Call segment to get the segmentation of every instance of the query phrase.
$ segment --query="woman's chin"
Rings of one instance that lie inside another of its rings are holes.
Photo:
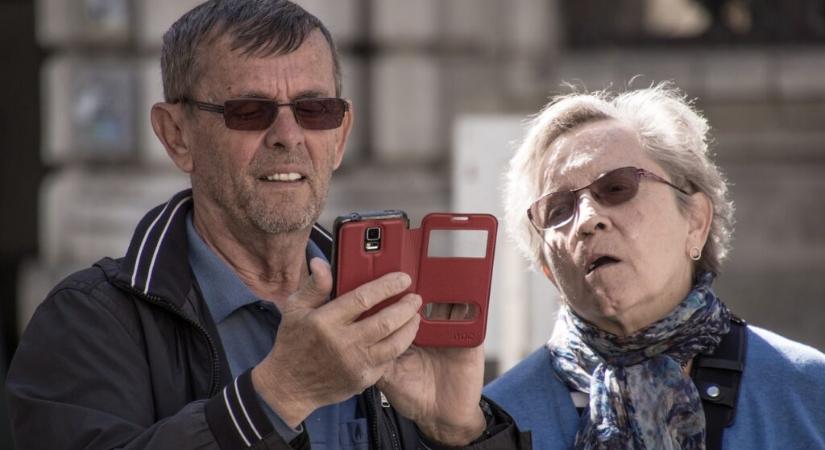
[[[604,331],[620,336],[631,334],[641,328],[639,320],[634,320],[639,302],[622,295],[608,295],[603,291],[596,291],[592,297],[583,305],[570,304],[575,312],[587,321]]]

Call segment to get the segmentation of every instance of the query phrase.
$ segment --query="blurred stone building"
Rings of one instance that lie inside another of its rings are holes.
[[[406,209],[415,224],[427,211],[500,212],[500,173],[521,133],[521,120],[538,110],[552,94],[569,92],[563,81],[588,89],[642,87],[662,80],[675,80],[710,118],[718,160],[733,184],[737,226],[732,256],[718,282],[720,295],[747,321],[825,349],[825,134],[825,0],[772,1],[766,0],[299,0],[329,25],[343,55],[344,96],[353,99],[357,118],[344,165],[335,176],[322,223],[329,226],[336,215],[355,210],[391,208]],[[2,301],[3,321],[9,348],[39,302],[60,278],[104,255],[121,255],[141,214],[188,183],[167,160],[148,123],[150,104],[162,99],[158,59],[162,31],[198,0],[38,0],[33,8],[20,1],[13,13],[33,19],[8,25],[32,36],[14,43],[5,42],[7,64],[33,68],[40,75],[18,89],[32,89],[40,104],[3,129],[3,216],[22,218],[3,222],[2,242],[4,278],[13,281]],[[548,339],[557,297],[547,282],[531,274],[500,233],[487,346],[492,376]],[[5,98],[19,98],[19,92],[3,92]]]

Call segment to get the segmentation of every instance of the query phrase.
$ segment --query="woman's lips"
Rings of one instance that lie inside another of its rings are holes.
[[[589,274],[598,269],[605,266],[614,264],[620,262],[620,260],[614,257],[606,255],[607,256],[601,256],[592,261],[586,268],[586,274]]]

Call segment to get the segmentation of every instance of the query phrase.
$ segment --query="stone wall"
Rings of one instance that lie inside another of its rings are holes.
[[[299,2],[327,23],[340,44],[345,78],[344,96],[354,99],[356,123],[344,165],[336,175],[322,223],[330,225],[337,214],[363,209],[405,208],[415,224],[425,213],[473,205],[493,211],[501,207],[493,187],[475,197],[460,184],[498,185],[498,178],[474,179],[472,165],[460,165],[455,150],[463,117],[482,115],[508,121],[510,135],[475,143],[462,160],[495,166],[520,134],[519,119],[537,111],[551,94],[565,92],[563,80],[591,89],[622,88],[637,74],[631,86],[645,86],[654,81],[673,80],[707,113],[714,130],[718,160],[732,181],[738,221],[734,252],[718,285],[722,295],[744,319],[825,349],[825,228],[820,224],[825,218],[825,81],[825,45],[752,43],[744,45],[604,45],[577,47],[566,45],[561,0],[304,0]],[[42,158],[51,173],[40,189],[40,255],[23,266],[19,284],[20,327],[57,279],[105,254],[123,254],[138,214],[187,183],[172,167],[148,125],[148,108],[161,97],[158,57],[161,33],[197,0],[38,0],[38,41],[48,55],[42,68],[43,120]],[[547,292],[547,303],[516,304],[491,320],[491,357],[504,369],[548,337],[552,321],[553,293]],[[639,1],[629,1],[621,16],[626,27],[638,26]],[[528,320],[530,325],[509,333],[499,320]],[[500,289],[519,289],[518,284],[502,280]],[[533,280],[530,289],[541,291],[543,283]],[[519,264],[504,256],[501,264]]]

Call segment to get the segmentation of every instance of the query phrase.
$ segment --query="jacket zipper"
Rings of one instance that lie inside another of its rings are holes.
[[[390,408],[390,404],[383,392],[376,388],[380,398],[381,409],[384,415],[385,425],[389,434],[393,450],[400,450],[400,445],[398,442],[397,427],[394,420],[391,416]]]
[[[202,325],[183,314],[177,306],[161,297],[151,294],[145,294],[133,289],[131,290],[140,297],[147,298],[150,302],[159,306],[187,322],[200,332],[206,338],[212,359],[212,370],[210,382],[210,397],[216,395],[220,387],[219,382],[221,363],[216,350],[216,346],[212,338],[207,331]]]
[[[397,433],[393,429],[392,425],[388,422],[386,425],[388,432],[389,430],[390,438],[393,450],[400,450]],[[391,421],[388,416],[389,414],[387,409],[384,409],[385,417]]]
[[[384,422],[384,425],[389,433],[390,442],[393,450],[400,450],[400,445],[398,441],[398,435],[393,429],[392,423],[394,423],[389,415],[389,409],[390,405],[383,393],[375,386],[369,388],[364,394],[367,400],[367,409],[372,438],[371,441],[370,449],[381,450],[386,449],[382,444],[382,440],[379,431],[379,422]]]
[[[370,448],[373,449],[380,449],[380,443],[381,441],[378,430],[378,422],[380,419],[375,400],[375,391],[378,389],[374,387],[369,387],[366,393],[366,405],[370,428],[371,443]]]

